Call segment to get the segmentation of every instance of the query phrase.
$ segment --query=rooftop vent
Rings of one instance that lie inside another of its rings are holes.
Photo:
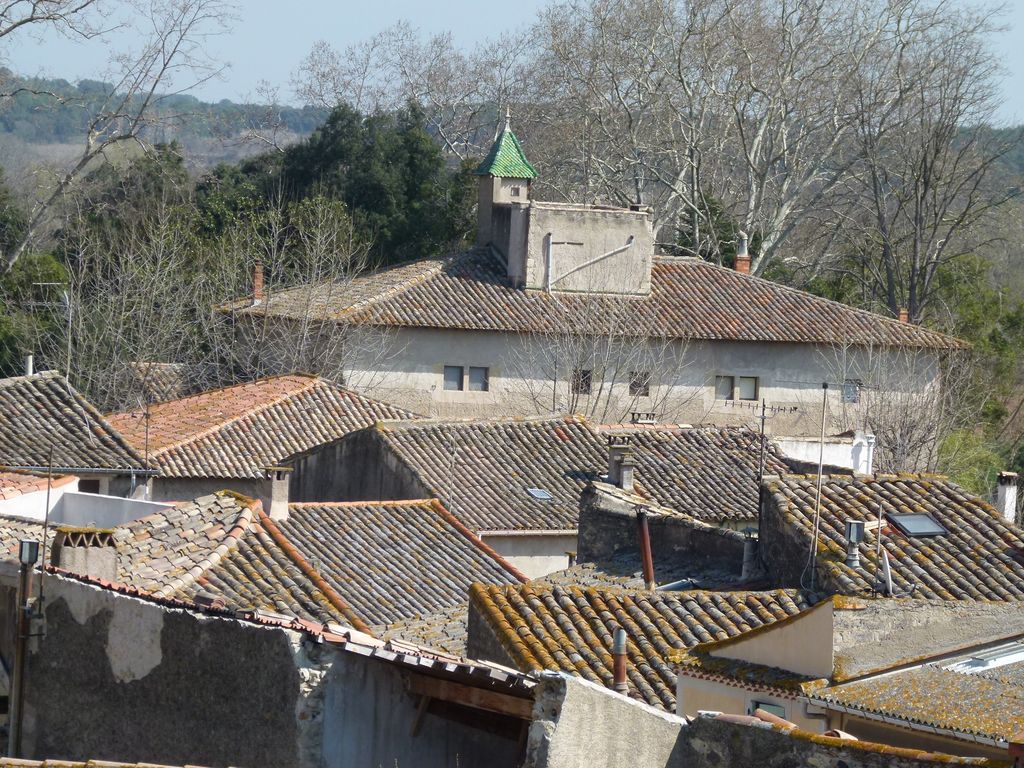
[[[865,533],[865,524],[863,521],[851,520],[847,519],[845,525],[845,529],[847,544],[847,551],[845,564],[849,567],[854,568],[859,568],[861,566],[858,545],[863,542]]]

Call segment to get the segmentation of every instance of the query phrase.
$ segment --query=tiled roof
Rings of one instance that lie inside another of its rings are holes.
[[[501,584],[518,583],[526,578],[461,524],[436,500],[412,501],[291,504],[288,520],[277,523],[282,532],[369,624],[380,625],[442,611],[464,603],[469,585],[476,581],[489,581]]]
[[[614,426],[600,427],[601,434],[629,435],[636,462],[635,472],[639,489],[659,504],[700,520],[713,522],[753,520],[757,517],[759,453],[760,434],[747,428],[682,428],[658,425],[653,427]],[[765,474],[785,474],[789,469],[775,443],[766,439]]]
[[[860,547],[861,568],[855,570],[845,564],[845,520],[876,521],[880,505],[885,515],[897,513],[928,513],[949,532],[943,535],[926,537],[905,536],[889,523],[883,527],[882,547],[888,554],[895,592],[919,598],[1013,600],[1024,599],[1024,532],[1004,521],[989,503],[968,493],[942,476],[917,474],[825,477],[822,487],[818,566],[819,586],[843,594],[863,594],[870,591],[880,567],[876,553],[877,538],[869,531]],[[804,557],[809,550],[813,526],[816,477],[796,475],[765,479],[768,496],[767,519],[762,520],[762,547],[770,558]],[[791,538],[781,541],[778,531]]]
[[[453,514],[474,530],[573,530],[577,527],[579,495],[589,476],[604,471],[607,463],[602,440],[584,420],[574,417],[548,419],[459,422],[431,422],[376,426],[377,432],[400,460],[415,472],[428,495],[438,497]],[[550,492],[551,500],[536,499],[527,492],[528,487]]]
[[[832,709],[837,704],[868,715],[874,715],[890,724],[895,720],[931,729],[940,729],[968,737],[977,736],[1003,742],[1016,741],[1024,730],[1024,688],[999,678],[963,673],[927,665],[918,668],[828,688],[816,694],[813,699]]]
[[[0,515],[0,560],[17,559],[20,539],[31,539],[42,542],[44,532],[42,523],[19,517]]]
[[[57,488],[72,482],[76,479],[74,475],[64,475],[53,477],[51,481],[43,473],[15,472],[0,472],[0,500],[5,500],[37,492],[45,491],[49,485],[53,488]]]
[[[309,375],[289,375],[258,380],[154,405],[149,410],[148,448],[151,462],[167,477],[261,478],[266,467],[280,464],[285,458],[333,440],[381,419],[410,419],[416,414],[363,396],[321,378]],[[111,415],[109,419],[139,451],[145,451],[147,442],[145,412],[137,411]]]
[[[55,372],[42,373],[0,380],[0,467],[21,468],[47,468],[51,446],[53,470],[58,473],[68,473],[80,468],[104,471],[142,469],[144,460],[101,414]]]
[[[118,581],[158,596],[193,601],[200,595],[223,599],[227,607],[237,610],[263,609],[320,622],[338,622],[364,630],[368,628],[329,584],[278,530],[259,504],[229,493],[219,493],[176,506],[118,528],[114,535],[119,553]]]
[[[961,347],[961,341],[917,326],[851,307],[697,259],[658,257],[653,261],[651,294],[639,298],[538,291],[514,287],[501,261],[488,251],[475,250],[465,254],[404,264],[338,285],[305,286],[277,293],[258,305],[243,301],[224,307],[239,313],[285,317],[308,316],[311,298],[313,317],[371,325],[513,332],[594,332],[593,317],[608,316],[617,328],[633,328],[638,337],[677,339],[904,346],[930,348]]]
[[[468,604],[464,601],[457,605],[436,613],[414,617],[372,627],[374,635],[385,640],[396,640],[436,649],[458,656],[466,656]]]
[[[188,364],[174,363],[148,362],[139,361],[130,364],[129,369],[134,380],[133,384],[140,390],[149,403],[156,403],[180,398],[196,392],[192,379],[193,370]]]
[[[613,685],[611,647],[614,630],[620,626],[626,630],[628,638],[627,676],[631,694],[658,708],[675,712],[675,673],[669,657],[704,642],[726,638],[799,612],[807,605],[796,591],[784,590],[761,592],[632,592],[623,590],[570,587],[545,587],[535,584],[508,587],[475,584],[470,591],[470,599],[516,666],[524,671],[561,670],[609,687]]]
[[[499,177],[532,179],[538,176],[537,171],[527,159],[519,141],[506,122],[505,127],[494,142],[487,156],[476,169],[476,175],[490,175]]]
[[[633,435],[637,490],[662,505],[708,522],[756,518],[757,490],[758,435],[744,428],[597,428],[578,416],[557,418],[458,422],[427,421],[378,425],[375,430],[393,453],[418,477],[425,495],[438,497],[461,520],[476,531],[531,530],[574,530],[577,526],[580,494],[587,482],[607,472],[607,438],[611,431]],[[774,446],[769,445],[765,464],[774,470],[784,466]],[[537,499],[528,493],[529,487],[549,492],[551,500]]]
[[[0,757],[0,768],[170,768],[166,766],[162,766],[150,763],[140,763],[136,762],[128,763],[105,760],[70,761],[61,759],[41,760],[33,760],[20,758]],[[186,768],[198,768],[195,766],[190,766]]]

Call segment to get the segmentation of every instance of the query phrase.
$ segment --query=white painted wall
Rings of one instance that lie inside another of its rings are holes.
[[[45,487],[43,490],[25,494],[7,499],[0,499],[0,515],[11,516],[41,521],[45,518],[47,510],[47,493]],[[68,481],[57,484],[53,484],[50,490],[49,509],[53,510],[60,502],[65,493],[78,491],[78,478],[74,477]]]
[[[105,495],[77,492],[77,480],[51,489],[49,522],[53,525],[91,526],[103,528],[113,527],[137,520],[169,507],[171,505]],[[38,492],[0,501],[0,515],[8,515],[42,522],[46,516],[46,491]]]
[[[852,437],[825,437],[823,450],[820,438],[778,437],[774,438],[783,453],[790,458],[816,465],[821,455],[825,465],[844,467],[861,474],[871,474],[873,470],[873,454],[876,440],[874,436],[859,431]]]
[[[480,538],[530,579],[539,578],[568,567],[568,559],[567,552],[577,552],[577,536],[572,534],[492,534],[483,533]]]

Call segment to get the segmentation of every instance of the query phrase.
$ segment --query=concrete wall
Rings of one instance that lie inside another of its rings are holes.
[[[577,534],[541,534],[533,535],[483,534],[482,539],[529,578],[538,578],[569,567],[567,552],[575,552],[577,548]]]
[[[825,466],[840,467],[862,474],[871,474],[873,470],[873,458],[876,439],[873,435],[868,435],[858,431],[854,437],[826,437],[823,448],[819,438],[802,438],[782,436],[776,436],[775,441],[784,455],[805,465],[813,466],[815,473],[820,456]]]
[[[8,499],[0,499],[0,514],[8,516],[23,517],[29,519],[41,521],[45,519],[47,510],[47,490],[43,490],[12,497]],[[78,487],[78,477],[71,477],[70,479],[59,484],[55,482],[50,489],[49,510],[53,510],[60,502],[64,494],[77,491]]]
[[[677,714],[696,718],[699,711],[714,711],[740,715],[752,715],[757,706],[766,703],[781,707],[785,710],[785,718],[802,729],[814,733],[823,733],[826,729],[823,718],[808,716],[803,703],[793,698],[786,698],[762,692],[753,692],[743,687],[727,685],[716,681],[690,677],[680,674],[677,680]]]
[[[925,768],[968,762],[941,755],[931,755],[872,744],[842,741],[801,730],[789,731],[764,723],[750,725],[703,717],[690,721],[658,711],[589,682],[555,673],[542,673],[529,735],[524,768],[757,768],[793,768],[801,765],[819,768]]]
[[[251,479],[213,478],[189,478],[157,477],[152,480],[150,499],[155,502],[166,501],[189,501],[207,495],[226,490],[233,491],[251,498],[260,499],[266,489],[267,481]]]
[[[614,294],[649,294],[654,243],[648,212],[644,211],[538,202],[533,202],[529,209],[529,225],[525,266],[525,285],[529,288],[559,291],[583,291]],[[509,260],[517,259],[513,251]]]
[[[64,495],[51,513],[50,520],[51,524],[60,524],[106,528],[113,527],[137,520],[167,508],[167,504],[156,503],[120,497],[70,492]]]

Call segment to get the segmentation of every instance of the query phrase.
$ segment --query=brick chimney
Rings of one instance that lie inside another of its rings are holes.
[[[999,474],[997,490],[996,507],[1002,517],[1010,524],[1015,524],[1016,518],[1018,473],[1005,471]]]
[[[254,267],[253,278],[253,304],[261,303],[265,298],[264,277],[263,263],[257,262]]]
[[[909,310],[905,307],[900,307],[899,309],[898,318],[901,323],[909,323]]]
[[[749,275],[751,266],[751,259],[748,250],[748,238],[745,232],[740,231],[738,234],[737,250],[735,258],[735,271]]]

